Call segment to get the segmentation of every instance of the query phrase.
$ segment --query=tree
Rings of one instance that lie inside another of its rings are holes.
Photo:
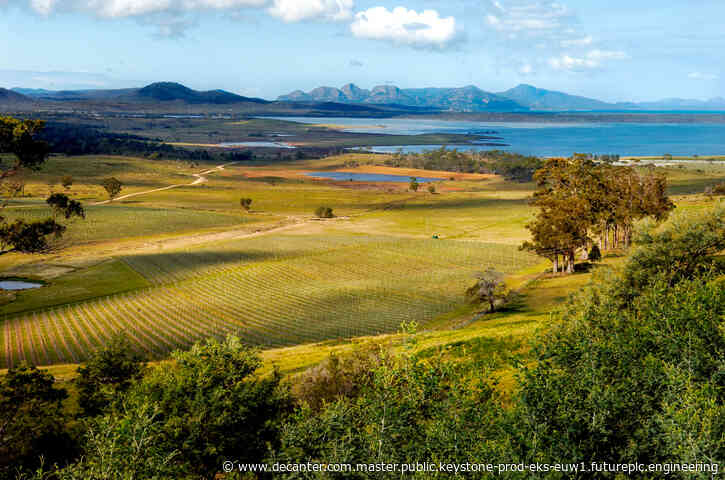
[[[592,262],[596,262],[602,259],[601,251],[600,251],[599,247],[595,244],[593,244],[591,249],[588,253],[587,255],[587,259]]]
[[[39,464],[40,457],[44,455],[46,462],[62,461],[73,447],[65,427],[66,419],[61,402],[67,397],[67,391],[56,387],[53,376],[36,368],[21,364],[10,368],[0,380],[0,433],[0,478],[10,478],[19,468],[33,468]]]
[[[658,277],[669,285],[673,285],[684,279],[696,277],[706,271],[717,270],[719,263],[714,255],[725,250],[725,205],[721,204],[702,212],[696,213],[683,213],[674,218],[667,228],[658,230],[654,224],[644,225],[636,239],[637,249],[632,253],[620,278],[619,291],[625,302],[634,298],[638,291]]]
[[[0,181],[15,175],[23,169],[38,170],[45,161],[49,153],[49,147],[47,143],[36,138],[45,125],[44,121],[34,120],[22,120],[11,117],[0,117],[0,153],[11,153],[15,158],[9,169],[3,170],[0,174]]]
[[[79,397],[78,402],[86,416],[96,416],[109,406],[136,381],[140,379],[144,371],[145,366],[143,357],[134,351],[126,338],[120,335],[115,337],[100,350],[94,352],[86,362],[77,370],[78,376],[75,381],[78,389]]]
[[[8,197],[3,200],[0,209],[5,207],[10,199],[21,192],[24,184],[23,173],[28,170],[39,170],[49,154],[49,148],[47,143],[36,138],[45,125],[42,121],[17,119],[10,117],[0,117],[0,153],[8,153],[12,155],[11,164],[0,172],[0,182],[1,190],[7,193]],[[60,237],[66,228],[50,219],[27,222],[21,219],[16,220],[12,223],[8,223],[6,219],[0,216],[0,255],[12,251],[27,253],[34,253],[43,251],[48,248],[47,236],[52,235]]]
[[[108,194],[111,201],[119,194],[123,186],[122,182],[114,177],[110,177],[103,180],[101,184]]]
[[[74,216],[85,218],[85,212],[80,202],[71,199],[63,193],[54,193],[47,198],[46,202],[52,209],[56,218],[61,216],[67,219],[69,219]]]
[[[52,478],[60,480],[156,479],[189,478],[187,466],[177,463],[180,454],[177,450],[167,451],[163,441],[163,425],[157,420],[160,414],[159,407],[148,402],[128,406],[123,405],[117,410],[87,421],[88,427],[85,436],[82,455],[78,461],[60,470],[52,470],[39,475],[37,480]]]
[[[244,210],[248,212],[251,208],[252,200],[251,198],[244,198],[244,197],[240,199],[240,205]]]
[[[522,371],[521,384],[514,402],[518,428],[523,456],[545,462],[568,457],[573,463],[598,458],[614,464],[643,462],[658,463],[684,463],[694,458],[711,459],[714,464],[725,456],[725,406],[722,376],[725,340],[722,330],[722,315],[725,310],[725,280],[707,265],[718,263],[714,257],[724,248],[723,213],[710,211],[648,234],[643,244],[635,241],[635,249],[621,269],[603,269],[595,272],[592,284],[569,301],[538,341],[534,358]],[[636,282],[631,281],[631,272],[641,272]],[[591,478],[611,478],[605,472]]]
[[[474,376],[457,367],[456,362],[441,361],[436,355],[425,359],[382,351],[382,361],[370,365],[356,392],[333,398],[319,409],[303,404],[287,417],[281,429],[281,444],[266,461],[273,463],[335,463],[371,466],[367,472],[326,473],[323,478],[338,479],[401,479],[401,472],[375,471],[375,464],[388,463],[412,465],[426,463],[446,462],[464,464],[474,459],[495,458],[511,458],[505,450],[505,432],[500,396],[489,382],[489,376],[478,367]],[[427,472],[409,475],[413,478],[438,479],[450,478],[453,474],[445,472]],[[294,473],[280,473],[278,477],[284,479],[307,478]],[[481,478],[482,474],[469,473],[460,476],[464,478]]]
[[[436,191],[435,185],[431,184],[429,184],[427,190],[428,188],[429,193],[434,194]]]
[[[489,307],[489,312],[495,312],[497,302],[505,301],[508,296],[508,291],[503,280],[503,274],[490,268],[483,272],[476,275],[477,282],[466,291],[466,295],[472,302],[479,303],[488,303]]]
[[[416,177],[410,177],[409,188],[412,191],[417,192],[418,188],[419,188],[419,184]]]
[[[64,175],[61,179],[61,184],[67,191],[73,184],[74,180],[72,176],[70,175]]]
[[[315,216],[319,218],[333,218],[334,216],[332,208],[323,206],[321,206],[316,208],[315,212]]]
[[[662,222],[675,206],[666,195],[666,177],[651,170],[642,175],[630,167],[619,167],[604,163],[595,163],[591,155],[578,154],[569,159],[559,158],[548,159],[534,175],[538,187],[530,203],[539,208],[535,219],[526,226],[532,232],[532,240],[524,243],[522,247],[552,260],[554,273],[559,269],[559,255],[563,256],[565,270],[570,273],[574,271],[576,252],[581,249],[588,252],[595,236],[599,238],[599,253],[612,247],[629,246],[631,239],[634,222],[648,216]]]
[[[280,385],[281,377],[276,372],[263,376],[258,373],[261,362],[256,352],[245,346],[239,338],[230,336],[223,341],[212,340],[196,344],[188,351],[177,351],[172,354],[172,362],[151,369],[141,382],[134,386],[126,396],[126,407],[137,412],[142,405],[155,405],[157,414],[154,420],[163,443],[157,445],[160,454],[169,455],[178,452],[178,460],[203,478],[213,478],[224,460],[233,459],[243,463],[258,463],[270,447],[276,444],[278,432],[277,425],[280,416],[288,407],[288,392]]]
[[[13,251],[24,253],[38,253],[47,251],[50,247],[48,241],[48,237],[52,235],[57,239],[60,238],[67,228],[51,219],[29,223],[19,219],[10,224],[6,223],[0,224],[0,254],[4,254]]]

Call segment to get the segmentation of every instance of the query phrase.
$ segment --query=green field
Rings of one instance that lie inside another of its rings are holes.
[[[365,157],[359,154],[279,165],[239,164],[206,174],[205,182],[191,186],[192,174],[215,167],[117,157],[53,157],[44,171],[26,184],[26,196],[17,199],[4,212],[8,218],[40,219],[50,213],[41,200],[54,189],[53,179],[65,171],[73,172],[75,182],[69,193],[87,204],[87,218],[70,223],[66,237],[44,256],[6,254],[0,260],[5,275],[44,279],[45,287],[6,295],[0,308],[0,369],[24,361],[40,365],[78,363],[119,331],[127,335],[138,351],[160,360],[170,351],[209,337],[237,333],[248,343],[266,348],[265,358],[283,363],[290,372],[337,347],[317,343],[363,336],[395,333],[403,322],[415,321],[428,332],[421,335],[422,348],[437,348],[449,344],[454,348],[497,349],[523,345],[552,307],[587,278],[581,275],[526,284],[547,268],[544,261],[517,249],[527,237],[525,226],[532,213],[527,199],[534,186],[484,176],[438,182],[437,194],[407,191],[407,184],[358,184],[354,182],[326,182],[303,176],[305,171],[339,168]],[[463,294],[474,273],[492,267],[508,275],[508,283],[525,293],[523,308],[473,320],[474,311],[464,303]],[[681,208],[700,208],[708,202],[697,192],[722,178],[721,166],[704,171],[696,167],[666,169]],[[98,182],[107,175],[105,169],[123,180],[127,194],[175,185],[179,188],[139,195],[108,204],[92,205],[105,199]],[[339,217],[325,221],[314,220],[312,212],[319,205],[331,206]],[[241,195],[253,198],[252,211],[244,214],[237,205]]]
[[[513,246],[451,240],[413,239],[328,233],[323,236],[280,235],[211,245],[200,249],[123,257],[122,261],[155,286],[53,308],[33,311],[5,318],[0,338],[4,347],[1,365],[8,366],[23,360],[38,364],[64,363],[81,361],[115,332],[125,332],[139,349],[154,359],[206,337],[238,333],[250,344],[272,347],[396,331],[403,321],[417,321],[423,325],[460,304],[462,299],[462,288],[482,266],[491,266],[508,274],[539,262],[533,257],[519,252]]]

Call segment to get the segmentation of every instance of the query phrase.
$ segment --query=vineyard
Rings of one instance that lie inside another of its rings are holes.
[[[153,287],[43,310],[26,312],[6,317],[0,329],[1,368],[25,361],[40,365],[81,361],[119,331],[125,334],[137,350],[152,358],[160,358],[173,349],[185,347],[202,338],[236,333],[252,346],[271,347],[395,331],[403,321],[414,320],[423,324],[461,303],[463,292],[475,272],[490,266],[504,272],[514,272],[538,262],[535,258],[510,245],[448,240],[418,239],[331,233],[324,235],[276,235],[212,244],[199,248],[123,257],[122,261],[149,280]]]

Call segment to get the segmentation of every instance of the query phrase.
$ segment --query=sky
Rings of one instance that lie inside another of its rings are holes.
[[[153,0],[0,0],[0,86],[54,89],[119,88],[139,87],[155,81],[175,81],[200,90],[220,88],[240,94],[271,99],[298,89],[308,91],[318,86],[341,86],[351,81],[364,89],[391,83],[403,88],[477,86],[485,91],[498,92],[522,83],[610,101],[647,101],[673,97],[705,99],[725,95],[725,31],[721,26],[725,8],[723,0],[575,0],[549,1],[515,0]]]

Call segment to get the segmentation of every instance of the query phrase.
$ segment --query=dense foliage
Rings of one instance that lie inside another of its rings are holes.
[[[12,154],[10,164],[0,172],[0,187],[8,194],[2,201],[0,209],[5,207],[12,198],[22,190],[23,184],[12,179],[26,170],[40,170],[50,151],[49,145],[39,138],[45,125],[43,121],[18,119],[11,117],[0,117],[0,153]],[[0,216],[0,255],[13,251],[25,253],[38,253],[48,250],[50,237],[60,238],[67,228],[58,222],[56,217],[32,222],[27,222],[21,219],[8,223],[4,217]],[[74,216],[84,217],[84,211],[80,203],[61,194],[53,195],[47,200],[57,217],[61,215],[68,219]]]
[[[140,156],[156,159],[168,158],[192,161],[234,161],[247,160],[252,158],[251,152],[213,152],[203,149],[192,149],[178,148],[160,141],[135,135],[108,132],[102,131],[96,127],[56,122],[48,122],[42,132],[41,137],[48,145],[48,150],[57,153],[71,155],[108,154],[115,155]]]
[[[568,304],[560,319],[538,344],[536,365],[523,371],[516,409],[519,431],[528,433],[520,438],[519,454],[542,461],[553,461],[561,458],[605,461],[613,463],[666,463],[723,462],[725,458],[725,331],[722,326],[725,310],[725,281],[710,257],[717,249],[711,242],[716,235],[723,239],[725,211],[720,210],[675,222],[663,231],[646,233],[642,244],[618,272],[606,271],[597,276],[593,285]]]
[[[48,462],[59,461],[73,454],[72,447],[66,427],[67,418],[62,407],[62,402],[67,396],[66,390],[56,386],[54,378],[48,373],[26,365],[21,365],[10,369],[0,380],[0,478],[14,478],[17,472],[25,468],[33,468],[40,464],[42,455]]]
[[[324,206],[320,206],[315,209],[315,216],[319,218],[333,218],[334,216],[333,209],[330,207]]]
[[[652,170],[642,173],[630,167],[615,166],[605,163],[596,163],[585,155],[576,155],[572,158],[551,158],[533,175],[538,185],[530,204],[538,208],[535,219],[527,225],[532,237],[531,241],[524,242],[522,248],[552,260],[554,273],[559,271],[559,257],[563,259],[562,269],[570,273],[574,271],[575,256],[578,250],[589,251],[596,236],[600,252],[619,245],[630,246],[635,221],[649,217],[661,222],[675,206],[666,194],[666,178]]]
[[[720,253],[725,246],[725,208],[721,206],[696,214],[682,214],[660,228],[648,228],[633,238],[637,248],[618,267],[599,266],[590,285],[570,299],[537,339],[531,356],[519,364],[516,386],[503,398],[494,375],[478,359],[446,356],[446,351],[416,349],[417,336],[407,328],[403,346],[396,352],[379,343],[332,357],[290,380],[292,389],[285,388],[276,372],[259,375],[260,359],[235,337],[196,345],[143,372],[138,358],[119,342],[81,367],[81,395],[101,399],[94,415],[89,408],[80,413],[84,431],[81,457],[63,449],[74,442],[48,442],[70,432],[60,404],[66,393],[54,387],[52,376],[27,367],[12,368],[0,386],[0,405],[11,414],[3,419],[0,449],[7,479],[12,477],[11,466],[35,466],[41,454],[59,463],[50,473],[62,479],[127,479],[213,478],[226,460],[238,463],[345,463],[370,465],[373,470],[316,475],[294,472],[276,475],[282,478],[400,478],[401,473],[376,470],[374,464],[476,463],[553,464],[642,464],[725,463],[725,278]],[[620,478],[608,472],[561,473],[540,473],[537,478]],[[711,472],[673,472],[670,478],[710,478]],[[410,478],[444,478],[450,473],[425,471],[407,474]],[[530,478],[530,472],[508,472],[504,478]],[[462,478],[481,478],[480,472],[458,472]]]
[[[449,149],[444,146],[440,148],[420,153],[405,153],[398,151],[388,160],[384,162],[387,166],[446,171],[462,173],[490,173],[499,174],[509,180],[525,182],[532,180],[534,172],[544,164],[540,158],[532,156],[527,156],[498,150],[477,152],[465,152],[454,149]]]

